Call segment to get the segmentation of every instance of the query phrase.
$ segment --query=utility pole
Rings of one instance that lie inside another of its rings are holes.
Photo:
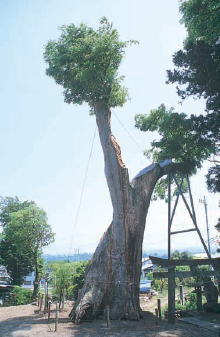
[[[208,245],[208,249],[211,257],[211,250],[210,241],[209,226],[208,217],[207,206],[207,202],[205,197],[205,195],[203,199],[199,199],[199,202],[203,204],[204,204],[205,211],[206,223],[207,237]]]
[[[79,248],[74,248],[74,257],[76,261],[79,261]]]

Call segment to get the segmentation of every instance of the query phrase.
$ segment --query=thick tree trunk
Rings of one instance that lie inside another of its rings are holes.
[[[74,321],[78,323],[82,320],[95,318],[103,313],[107,304],[110,308],[110,315],[111,319],[123,319],[138,320],[142,317],[139,302],[139,287],[141,267],[142,247],[146,217],[152,193],[156,183],[164,172],[163,168],[158,164],[153,164],[146,170],[137,175],[131,183],[129,181],[128,171],[121,158],[120,148],[111,132],[110,122],[111,112],[105,105],[101,103],[96,105],[95,110],[100,139],[104,154],[105,168],[105,173],[113,207],[113,219],[111,224],[106,232],[103,236],[94,254],[86,273],[84,285],[78,296],[76,303],[70,315]]]

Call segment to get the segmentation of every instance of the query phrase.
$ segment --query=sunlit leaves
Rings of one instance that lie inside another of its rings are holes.
[[[202,130],[198,130],[197,125],[196,117],[187,118],[186,114],[182,113],[178,114],[173,109],[167,110],[163,104],[157,109],[153,110],[152,109],[148,115],[136,115],[135,119],[136,123],[135,126],[143,131],[157,131],[159,135],[159,139],[155,140],[151,143],[151,147],[148,151],[154,161],[161,161],[168,158],[174,159],[176,162],[185,164],[186,171],[191,172],[196,168],[201,167],[202,161],[206,159],[215,152],[215,145],[212,139],[202,134]]]
[[[101,101],[106,103],[109,107],[122,106],[126,100],[127,96],[127,90],[121,84],[122,79],[118,73],[118,69],[122,60],[126,47],[130,44],[135,43],[135,41],[128,41],[124,42],[119,40],[119,35],[116,29],[115,30],[105,17],[100,20],[100,27],[96,30],[83,24],[77,27],[73,24],[61,27],[61,37],[56,41],[49,41],[45,48],[44,58],[48,66],[46,73],[55,79],[56,83],[62,85],[64,89],[64,96],[67,103],[81,104],[86,101],[92,109],[97,102]]]

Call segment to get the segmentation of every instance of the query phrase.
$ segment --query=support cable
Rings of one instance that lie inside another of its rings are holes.
[[[144,152],[140,145],[139,145],[135,139],[125,126],[113,110],[113,114],[114,116],[117,120],[124,130],[128,135],[133,142],[140,151],[141,151],[142,155],[143,155]]]
[[[74,237],[74,231],[76,228],[78,221],[82,203],[84,193],[85,189],[86,182],[88,174],[89,167],[93,151],[95,138],[96,137],[97,127],[96,125],[95,128],[92,139],[91,147],[87,163],[84,176],[81,190],[78,207],[77,208],[73,224],[72,231],[71,239],[70,244],[68,256],[68,261],[72,250],[72,249]]]

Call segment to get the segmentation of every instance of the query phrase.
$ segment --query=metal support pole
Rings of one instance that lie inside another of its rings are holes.
[[[187,180],[189,191],[190,199],[193,215],[193,217],[194,221],[193,221],[196,228],[201,242],[203,246],[208,258],[210,259],[210,264],[211,262],[211,256],[209,251],[202,236],[197,224],[195,212],[193,201],[191,189],[189,178],[187,175]]]

